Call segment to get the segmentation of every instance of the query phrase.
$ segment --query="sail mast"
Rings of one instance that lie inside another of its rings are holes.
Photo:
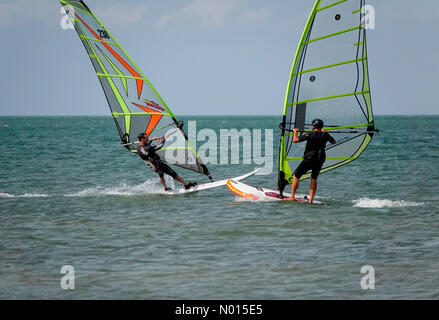
[[[292,182],[288,180],[288,182],[285,181],[287,175],[292,177],[292,174],[288,164],[285,160],[286,156],[285,147],[285,136],[287,125],[287,119],[286,119],[288,100],[290,90],[294,72],[299,61],[303,48],[302,44],[304,43],[309,34],[309,32],[315,17],[316,11],[321,1],[322,0],[317,0],[314,6],[308,19],[303,32],[301,38],[300,42],[295,54],[293,65],[291,70],[286,92],[284,106],[283,116],[281,126],[281,140],[280,144],[279,165],[278,188],[281,192],[284,190],[285,185]]]

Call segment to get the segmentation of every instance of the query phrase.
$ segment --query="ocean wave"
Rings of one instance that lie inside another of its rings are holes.
[[[377,199],[363,198],[359,198],[361,199],[354,200],[351,202],[355,204],[354,205],[353,207],[365,208],[395,208],[422,206],[425,203],[420,203],[401,200],[399,201],[395,201],[384,199]]]

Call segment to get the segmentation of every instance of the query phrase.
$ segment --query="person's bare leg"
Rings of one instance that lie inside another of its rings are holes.
[[[178,176],[174,179],[176,180],[184,185],[187,185],[188,184],[184,179],[179,176]]]
[[[160,177],[160,181],[164,188],[165,190],[167,187],[166,182],[164,178],[165,177]]]
[[[313,203],[313,201],[317,188],[317,179],[310,178],[310,182],[309,199],[309,203]]]
[[[295,195],[299,185],[299,179],[295,176],[293,177],[292,190],[291,195],[289,199],[292,200],[296,199],[295,198]]]

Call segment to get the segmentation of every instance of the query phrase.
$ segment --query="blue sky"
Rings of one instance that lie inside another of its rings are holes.
[[[286,87],[294,54],[314,0],[158,0],[87,0],[85,1],[130,55],[176,115],[263,115],[267,114],[278,115],[282,113]],[[110,115],[105,98],[91,64],[75,32],[60,28],[61,6],[57,0],[0,0],[0,34],[3,41],[0,52],[2,77],[0,105],[0,115]],[[436,95],[439,89],[437,75],[439,70],[437,58],[439,46],[436,40],[437,23],[439,16],[439,2],[435,0],[412,1],[404,0],[371,0],[366,2],[376,8],[376,29],[368,32],[370,75],[375,114],[438,114]]]

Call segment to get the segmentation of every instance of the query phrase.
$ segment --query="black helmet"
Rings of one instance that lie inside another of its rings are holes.
[[[146,138],[148,138],[148,135],[145,133],[140,133],[138,136],[139,141],[141,141],[141,139]]]
[[[319,119],[315,119],[312,121],[312,125],[314,128],[321,129],[322,129],[324,125],[323,121]]]

